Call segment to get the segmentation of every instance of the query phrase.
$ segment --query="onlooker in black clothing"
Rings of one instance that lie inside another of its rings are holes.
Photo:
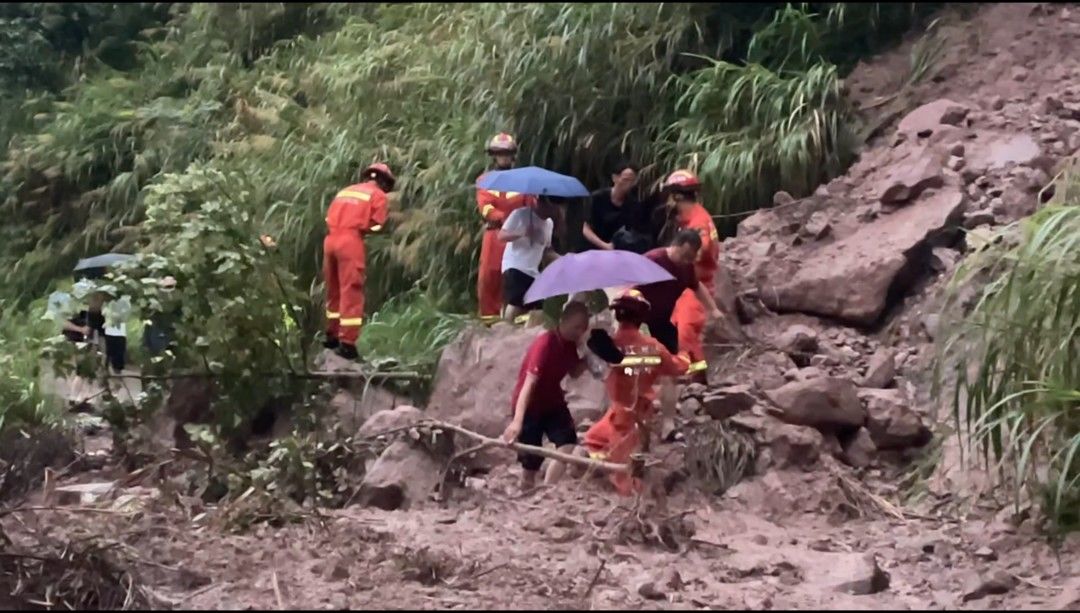
[[[589,220],[583,223],[583,235],[593,249],[611,250],[618,249],[643,253],[652,247],[652,241],[647,214],[634,193],[638,178],[638,168],[633,164],[622,162],[613,167],[612,187],[599,190],[592,194]]]
[[[114,372],[120,373],[126,365],[126,336],[107,334],[105,328],[105,319],[102,310],[105,300],[103,293],[95,292],[90,297],[88,309],[79,311],[75,316],[64,322],[63,333],[66,338],[73,342],[94,342],[99,338],[104,339],[106,356]]]

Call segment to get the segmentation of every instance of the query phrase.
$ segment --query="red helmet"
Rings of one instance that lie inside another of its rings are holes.
[[[517,144],[513,136],[507,133],[500,133],[492,137],[488,144],[487,149],[487,154],[506,153],[513,154],[517,152],[518,148]]]
[[[701,188],[701,183],[697,176],[692,172],[688,170],[676,170],[667,177],[662,186],[663,191],[675,190],[676,191],[695,191]]]
[[[622,312],[640,318],[646,317],[651,309],[651,305],[639,290],[631,288],[621,291],[610,304],[611,309],[617,312]]]
[[[391,190],[396,182],[396,179],[388,165],[381,163],[374,163],[366,167],[363,171],[363,178],[372,179],[377,177],[381,178],[389,184]]]

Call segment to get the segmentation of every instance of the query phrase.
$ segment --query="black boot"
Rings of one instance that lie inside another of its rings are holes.
[[[359,356],[355,346],[347,343],[341,343],[336,352],[339,356],[347,360],[356,360]]]
[[[339,341],[336,336],[331,335],[328,333],[325,337],[323,344],[324,348],[331,350],[337,349],[340,345]]]

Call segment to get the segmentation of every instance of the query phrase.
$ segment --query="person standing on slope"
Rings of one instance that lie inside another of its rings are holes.
[[[610,401],[609,409],[601,419],[586,432],[585,445],[591,457],[617,463],[627,463],[648,438],[643,429],[652,416],[656,381],[661,377],[675,377],[686,373],[691,359],[684,353],[673,354],[658,340],[643,334],[639,327],[650,318],[651,305],[636,288],[621,293],[611,304],[619,327],[612,341],[624,357],[621,363],[612,365],[605,381],[605,388]],[[640,481],[626,473],[612,473],[609,478],[620,494],[627,495],[640,489]]]
[[[393,190],[396,180],[388,165],[381,163],[375,163],[363,169],[359,175],[364,182],[351,185],[338,192],[330,203],[326,218],[328,233],[324,240],[323,253],[323,275],[326,286],[326,315],[328,322],[324,347],[335,350],[341,357],[351,360],[358,358],[356,347],[363,321],[364,309],[364,290],[366,275],[366,253],[363,236],[381,230],[387,219],[387,193]]]
[[[477,285],[477,291],[480,317],[486,323],[493,323],[501,318],[503,306],[503,273],[502,266],[505,243],[499,239],[500,228],[511,212],[528,204],[535,204],[536,197],[514,192],[500,192],[477,188],[476,199],[478,210],[486,226],[481,246]],[[514,167],[518,147],[513,137],[506,133],[499,133],[488,142],[487,151],[494,161],[494,170],[508,170]],[[477,180],[481,179],[488,173],[484,172]]]
[[[718,233],[708,212],[700,202],[701,183],[695,174],[687,170],[676,170],[665,181],[662,188],[668,197],[668,205],[676,210],[678,230],[693,230],[699,233],[701,244],[694,266],[698,283],[707,291],[711,319],[720,320],[722,314],[711,299],[715,292],[716,284],[715,278],[719,265],[720,247]],[[707,366],[703,342],[706,320],[705,307],[695,291],[688,288],[682,292],[675,305],[672,322],[677,327],[679,349],[687,352],[692,360],[689,372],[696,382],[705,382]]]

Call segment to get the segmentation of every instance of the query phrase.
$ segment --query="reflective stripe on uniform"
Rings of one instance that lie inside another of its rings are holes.
[[[626,356],[618,366],[656,365],[659,365],[663,362],[660,356]]]
[[[514,323],[518,325],[522,325],[528,322],[530,316],[528,314],[522,315],[515,317]]]
[[[344,327],[357,327],[362,326],[363,318],[344,318],[340,320],[340,325]]]
[[[481,322],[488,324],[493,323],[498,321],[502,318],[497,315],[489,315],[485,316],[481,315],[483,316],[479,316]]]
[[[596,460],[605,460],[607,457],[607,453],[600,451],[590,451],[588,452],[590,459]]]
[[[356,199],[364,201],[371,201],[371,195],[365,192],[356,191],[352,190],[343,190],[337,194],[335,198],[349,198]]]
[[[327,310],[325,314],[328,319],[340,319],[340,313]]]
[[[482,208],[481,213],[482,217],[486,218],[491,211],[495,209],[494,205],[489,204],[487,205],[486,205]]]
[[[692,363],[689,367],[688,372],[698,372],[703,371],[707,369],[707,362],[704,360]]]
[[[371,233],[372,232],[378,232],[382,229],[382,225],[375,225],[370,228]]]

